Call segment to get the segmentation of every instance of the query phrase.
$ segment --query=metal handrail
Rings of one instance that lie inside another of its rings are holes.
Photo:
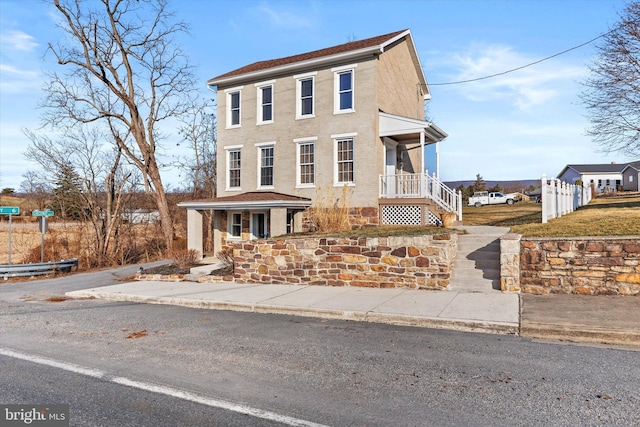
[[[0,264],[0,274],[5,280],[11,277],[22,277],[40,275],[51,274],[61,272],[70,272],[72,268],[78,266],[78,261],[77,257],[72,259],[64,260],[52,262],[20,264]]]

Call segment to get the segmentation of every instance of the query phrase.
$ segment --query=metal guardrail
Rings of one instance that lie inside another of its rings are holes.
[[[11,277],[21,277],[41,275],[63,272],[70,272],[72,268],[78,266],[78,258],[53,262],[20,264],[0,264],[0,274],[5,280]]]

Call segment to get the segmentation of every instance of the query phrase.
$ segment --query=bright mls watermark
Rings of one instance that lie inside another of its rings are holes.
[[[69,427],[69,404],[44,405],[34,404],[0,404],[0,425],[9,427],[18,426],[57,427]]]

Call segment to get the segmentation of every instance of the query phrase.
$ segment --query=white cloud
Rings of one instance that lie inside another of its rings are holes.
[[[40,90],[42,83],[40,77],[41,75],[39,71],[18,68],[12,65],[1,63],[0,66],[0,91],[3,95],[12,94],[17,94],[27,92],[33,93]]]
[[[28,34],[18,30],[11,30],[7,31],[0,32],[0,43],[3,49],[9,49],[13,50],[26,52],[30,52],[34,50],[39,46],[34,37]]]
[[[500,73],[527,65],[541,58],[516,52],[513,48],[505,45],[492,45],[473,43],[464,51],[447,56],[441,65],[457,70],[457,73],[448,76],[451,81],[463,81],[477,79],[498,74],[497,76],[471,82],[449,86],[459,91],[462,96],[475,102],[498,101],[508,102],[519,110],[526,111],[535,106],[542,105],[559,96],[569,85],[573,86],[577,80],[581,79],[587,71],[585,67],[564,62],[560,59],[553,59],[548,62],[539,63],[505,74]]]
[[[309,12],[307,11],[302,14],[297,14],[291,11],[276,10],[266,5],[262,5],[256,9],[259,13],[264,15],[272,26],[278,28],[292,30],[303,28],[309,28],[313,26],[313,22],[309,17]]]

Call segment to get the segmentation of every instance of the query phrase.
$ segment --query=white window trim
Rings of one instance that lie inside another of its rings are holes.
[[[351,187],[355,186],[356,172],[356,164],[355,147],[356,149],[355,137],[358,133],[348,133],[342,134],[331,135],[334,141],[333,145],[334,153],[334,159],[333,163],[334,167],[334,172],[333,187],[341,187],[345,186]],[[353,139],[353,181],[349,182],[338,182],[339,175],[338,168],[338,140]]]
[[[242,212],[240,211],[228,211],[227,214],[227,240],[242,240]],[[232,222],[233,214],[240,214],[241,219],[240,226],[240,235],[235,237],[232,233],[233,226]]]
[[[303,138],[298,138],[294,139],[294,143],[296,143],[296,188],[315,188],[315,184],[316,148],[316,142],[318,139],[317,135],[313,137]],[[300,146],[306,144],[314,144],[314,184],[301,183],[301,175],[300,152]]]
[[[275,115],[275,107],[274,86],[275,80],[270,80],[268,81],[262,82],[254,84],[257,92],[256,96],[257,100],[257,113],[256,117],[257,119],[256,124],[259,125],[270,124],[274,123]],[[271,106],[271,116],[272,116],[271,120],[263,120],[262,111],[262,89],[267,87],[271,87],[271,95],[272,99]]]
[[[225,191],[242,191],[242,179],[240,180],[241,186],[239,187],[230,187],[230,152],[234,151],[238,151],[242,152],[243,145],[233,145],[231,146],[225,146],[224,149],[226,153],[225,158]],[[242,167],[242,153],[241,155],[241,169]]]
[[[346,114],[355,112],[355,69],[357,66],[357,64],[352,64],[350,65],[332,68],[331,70],[334,74],[334,115],[339,114]],[[340,82],[339,78],[341,74],[350,70],[352,77],[352,108],[348,109],[340,110],[340,98],[339,94],[340,86],[339,88]]]
[[[296,81],[296,120],[312,118],[315,117],[315,102],[316,98],[315,81],[315,76],[317,75],[317,71],[311,72],[292,76]],[[311,78],[312,82],[312,114],[304,115],[301,114],[302,105],[301,98],[301,84],[302,80],[306,80]]]
[[[255,145],[257,148],[257,178],[256,189],[260,190],[271,189],[275,189],[275,148],[276,142],[272,141],[270,142],[256,143]],[[273,147],[274,149],[273,158],[274,162],[273,171],[273,180],[274,184],[270,185],[261,185],[261,159],[262,161],[261,152],[262,148],[266,148],[267,147]]]
[[[243,86],[237,86],[239,87],[230,88],[224,90],[226,98],[226,129],[230,129],[237,128],[241,127],[242,117],[242,93]],[[231,96],[234,92],[239,94],[239,123],[236,125],[232,125],[231,122],[232,117],[231,110]]]

